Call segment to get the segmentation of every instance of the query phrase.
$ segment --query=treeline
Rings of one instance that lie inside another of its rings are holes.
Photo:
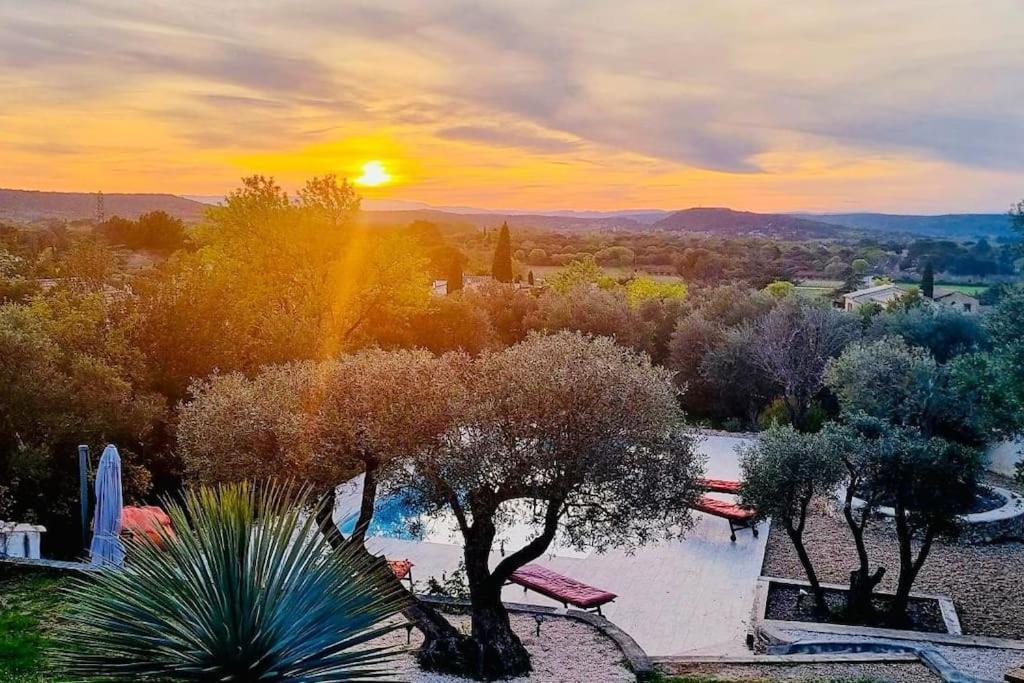
[[[783,241],[757,237],[739,237],[729,238],[661,232],[613,232],[575,233],[522,229],[518,231],[514,258],[525,275],[531,266],[562,266],[586,256],[593,256],[599,265],[648,269],[677,274],[689,281],[707,284],[743,282],[760,287],[774,280],[787,279],[795,281],[808,278],[842,280],[849,277],[854,263],[863,260],[868,273],[896,278],[919,274],[930,261],[940,277],[973,278],[1009,277],[1018,272],[1020,255],[1009,240],[991,243],[986,240],[962,242],[930,239],[906,240],[866,238],[854,241],[828,240]],[[486,272],[489,257],[493,250],[497,230],[473,230],[462,227],[433,227],[465,255],[468,272]]]
[[[113,245],[122,246],[135,250],[150,250],[169,253],[185,246],[186,230],[184,222],[163,211],[153,211],[141,215],[135,220],[114,216],[95,226],[94,233]]]

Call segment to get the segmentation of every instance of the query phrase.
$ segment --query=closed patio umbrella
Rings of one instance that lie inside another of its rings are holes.
[[[125,553],[119,538],[123,503],[121,481],[121,464],[119,455],[115,446],[109,444],[104,450],[98,468],[95,483],[96,504],[93,526],[93,536],[90,549],[91,563],[96,564],[109,565],[119,567],[123,566]]]

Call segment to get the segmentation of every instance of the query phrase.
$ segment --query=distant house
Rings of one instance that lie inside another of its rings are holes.
[[[946,290],[939,288],[935,288],[933,300],[935,303],[952,307],[965,313],[976,313],[980,311],[980,303],[977,298],[963,292],[954,290]]]
[[[463,289],[470,290],[478,288],[486,283],[493,282],[494,278],[489,275],[476,276],[474,275],[467,275],[463,277]],[[447,280],[443,279],[438,279],[433,281],[432,286],[432,293],[436,296],[445,296],[447,293]]]
[[[874,303],[884,306],[902,296],[907,291],[894,283],[888,283],[851,292],[844,295],[844,310],[854,312],[864,305]]]
[[[891,302],[906,294],[907,290],[896,284],[889,283],[855,291],[844,295],[844,303],[843,307],[846,311],[855,312],[863,305],[874,303],[884,307]],[[932,301],[936,304],[951,307],[962,312],[972,314],[980,312],[980,303],[978,299],[972,296],[956,290],[948,290],[936,287]]]

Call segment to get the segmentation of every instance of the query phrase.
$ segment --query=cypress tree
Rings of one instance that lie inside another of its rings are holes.
[[[922,275],[921,288],[922,295],[927,298],[930,299],[934,298],[934,274],[933,267],[930,261],[925,265]]]
[[[450,263],[447,276],[446,287],[446,293],[449,294],[463,289],[464,285],[463,268],[460,256],[453,256]]]
[[[499,234],[495,251],[492,269],[492,275],[496,281],[506,283],[511,283],[513,279],[512,258],[511,240],[509,229],[506,222],[502,226]]]

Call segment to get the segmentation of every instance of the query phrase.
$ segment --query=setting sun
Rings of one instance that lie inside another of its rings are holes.
[[[362,167],[362,175],[356,178],[354,182],[359,185],[373,187],[383,185],[387,183],[391,180],[391,176],[385,169],[381,162],[374,160],[365,163]]]

